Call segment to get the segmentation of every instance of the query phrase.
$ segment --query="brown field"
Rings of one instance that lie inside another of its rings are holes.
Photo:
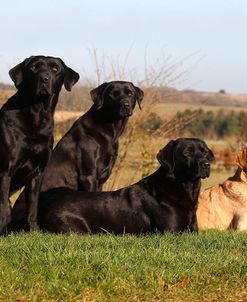
[[[60,123],[68,120],[75,119],[76,119],[83,115],[84,112],[80,111],[74,111],[68,112],[70,111],[64,111],[60,110],[55,112],[55,123]]]
[[[13,87],[13,89],[0,89],[0,105],[4,104],[8,98],[12,96],[15,92],[16,91]]]
[[[247,95],[245,94],[226,94],[228,98],[233,99],[231,100],[236,100],[238,101],[247,103]],[[210,97],[215,95],[215,93],[201,92],[201,95],[205,97]]]
[[[205,111],[211,111],[216,112],[220,110],[224,110],[225,112],[234,111],[247,111],[247,104],[246,107],[227,106],[229,107],[220,106],[206,105],[196,104],[174,103],[170,102],[172,103],[162,103],[156,104],[153,110],[156,113],[163,119],[169,119],[175,115],[178,111],[182,112],[186,110],[186,109],[195,110],[202,109]]]

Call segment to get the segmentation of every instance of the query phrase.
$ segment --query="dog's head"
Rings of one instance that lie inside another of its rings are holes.
[[[181,138],[179,139],[170,141],[162,150],[160,150],[157,156],[158,161],[165,170],[170,177],[174,178],[179,181],[195,181],[201,178],[209,177],[210,173],[210,165],[214,157],[213,153],[207,146],[205,142],[199,139],[195,138]]]
[[[35,96],[51,96],[58,93],[61,89],[63,83],[67,91],[71,91],[72,87],[79,79],[79,74],[70,68],[66,66],[64,62],[59,58],[52,57],[48,56],[31,56],[23,61],[23,62],[17,65],[9,71],[9,74],[14,83],[17,89],[25,88],[29,93]]]
[[[111,82],[107,82],[102,84],[90,92],[92,100],[93,100],[95,109],[97,110],[101,110],[109,115],[110,113],[114,119],[118,120],[132,115],[136,102],[138,103],[140,110],[141,108],[141,102],[143,98],[144,94],[142,90],[134,85],[130,82],[122,81],[113,81]]]

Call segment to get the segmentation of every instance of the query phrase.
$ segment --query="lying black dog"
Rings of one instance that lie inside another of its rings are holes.
[[[49,159],[53,144],[53,134],[54,122],[53,117],[59,94],[63,83],[66,89],[70,91],[72,87],[79,79],[79,75],[74,71],[66,66],[62,60],[58,58],[41,56],[32,56],[16,66],[9,71],[10,76],[18,90],[16,94],[9,99],[2,107],[0,111],[0,193],[1,202],[0,207],[0,233],[4,231],[9,220],[9,196],[16,191],[25,185],[28,218],[28,222],[31,230],[37,229],[37,203],[44,169]]]
[[[203,141],[199,139],[187,138],[182,138],[170,142],[158,153],[157,158],[161,166],[156,172],[133,185],[116,191],[108,192],[81,192],[67,188],[56,188],[40,194],[39,207],[39,224],[42,230],[50,232],[63,233],[71,231],[85,233],[111,232],[115,234],[131,233],[132,234],[143,234],[153,232],[157,230],[161,232],[167,231],[171,231],[176,233],[185,231],[198,232],[196,212],[201,182],[201,178],[209,177],[210,171],[210,163],[213,159],[213,155],[211,151]]]
[[[94,104],[87,113],[77,120],[71,128],[58,143],[52,153],[52,155],[44,174],[41,191],[45,191],[57,187],[66,187],[77,190],[84,191],[101,191],[103,184],[109,177],[118,154],[118,141],[126,126],[129,116],[131,116],[137,102],[140,108],[144,93],[143,91],[129,82],[119,81],[112,81],[114,82],[105,83],[90,92]],[[26,229],[26,223],[25,196],[23,192],[15,203],[12,213],[12,221],[10,229],[15,230]]]

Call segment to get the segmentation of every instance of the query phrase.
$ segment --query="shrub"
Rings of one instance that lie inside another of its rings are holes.
[[[148,116],[146,121],[139,126],[148,133],[152,133],[159,128],[162,124],[162,119],[155,113],[153,112]]]

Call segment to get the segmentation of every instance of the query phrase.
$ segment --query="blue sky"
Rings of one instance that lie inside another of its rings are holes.
[[[8,72],[10,68],[30,55],[39,54],[58,56],[83,76],[84,72],[93,76],[94,70],[90,50],[96,49],[99,55],[117,58],[130,68],[135,68],[139,72],[134,80],[138,83],[141,79],[145,61],[149,64],[153,64],[162,57],[170,57],[172,62],[184,62],[176,68],[189,70],[185,75],[182,82],[174,85],[181,89],[188,88],[197,90],[214,91],[224,88],[227,92],[240,93],[247,93],[247,1],[243,0],[117,0],[45,0],[41,1],[27,0],[9,0],[1,2],[0,23],[0,81],[10,83]],[[128,61],[124,61],[129,51]]]

